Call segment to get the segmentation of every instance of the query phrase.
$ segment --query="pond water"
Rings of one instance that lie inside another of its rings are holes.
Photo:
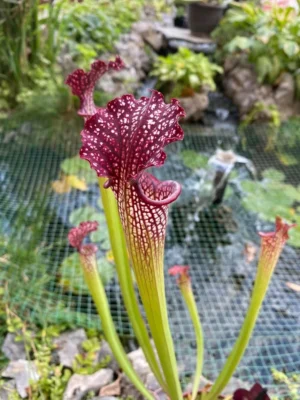
[[[191,168],[184,160],[184,151],[189,150],[201,155],[200,163],[214,154],[217,148],[230,149],[252,161],[259,177],[266,168],[273,167],[284,171],[288,182],[297,185],[300,181],[299,165],[285,167],[279,162],[275,152],[265,152],[263,146],[252,138],[245,149],[237,133],[235,112],[230,103],[223,101],[222,96],[214,95],[211,106],[205,117],[205,125],[190,125],[184,127],[186,136],[184,141],[169,146],[166,166],[154,171],[158,178],[179,180],[183,187],[182,196],[170,209],[165,258],[165,270],[176,264],[189,265],[197,303],[203,324],[206,346],[204,371],[206,376],[213,379],[222,366],[242,323],[247,307],[255,273],[257,254],[254,249],[253,260],[247,260],[247,248],[257,249],[259,245],[258,231],[272,228],[272,224],[265,222],[242,206],[243,193],[240,189],[240,183],[251,178],[251,172],[242,164],[235,166],[234,180],[229,182],[224,199],[220,204],[210,204],[209,196],[204,199],[202,182],[207,172],[205,165]],[[22,235],[28,233],[28,225],[16,225],[20,212],[28,216],[32,223],[41,222],[41,232],[37,244],[46,248],[45,259],[49,280],[41,293],[29,290],[30,298],[23,308],[24,314],[34,317],[38,307],[44,310],[45,316],[49,312],[47,307],[51,304],[51,319],[59,321],[64,307],[68,306],[70,318],[78,323],[91,325],[97,321],[96,313],[90,298],[81,287],[75,292],[59,284],[62,261],[73,252],[67,245],[66,235],[71,226],[70,215],[75,209],[88,205],[99,208],[97,184],[91,184],[85,192],[73,189],[69,193],[57,194],[51,189],[51,183],[61,175],[60,165],[63,160],[76,154],[79,147],[79,140],[63,143],[58,138],[56,143],[37,139],[38,128],[32,128],[30,139],[3,144],[0,148],[0,193],[1,235],[13,241],[16,230]],[[300,294],[287,288],[286,282],[300,283],[300,249],[288,245],[283,251],[248,350],[235,376],[251,381],[258,380],[263,384],[272,385],[271,367],[290,372],[300,372]],[[192,373],[194,364],[195,344],[192,327],[174,279],[166,276],[167,296],[171,323],[180,364],[186,373]],[[133,335],[127,319],[116,278],[113,278],[106,287],[114,319],[122,336]],[[37,205],[42,207],[38,218],[35,213]],[[40,271],[36,271],[30,279],[38,279]],[[77,279],[75,271],[69,279]]]

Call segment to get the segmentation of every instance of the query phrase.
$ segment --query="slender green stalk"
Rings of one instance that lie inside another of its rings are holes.
[[[148,391],[134,370],[123,348],[116,331],[114,325],[111,315],[104,287],[98,273],[96,265],[96,259],[95,256],[93,262],[86,263],[83,259],[82,263],[84,276],[85,280],[95,304],[102,323],[102,327],[104,334],[117,361],[124,372],[135,386],[147,400],[153,400],[152,396]]]
[[[173,342],[171,334],[168,320],[163,269],[156,268],[155,255],[151,257],[154,265],[148,265],[144,268],[135,268],[136,278],[149,325],[164,374],[168,388],[168,394],[171,400],[182,400],[182,393],[179,380],[176,360]]]
[[[203,396],[205,400],[216,400],[231,378],[243,355],[247,347],[253,331],[261,307],[269,285],[271,278],[283,248],[288,238],[288,231],[296,225],[290,225],[284,222],[281,217],[276,217],[275,225],[276,227],[275,232],[259,233],[261,240],[261,248],[256,277],[251,300],[245,319],[238,338],[231,353],[224,366],[219,376],[208,394]]]
[[[196,398],[201,379],[203,365],[204,351],[204,347],[203,332],[198,312],[196,303],[194,297],[190,284],[186,285],[180,285],[181,292],[187,306],[193,325],[196,339],[197,349],[197,361],[192,392],[192,396],[191,400],[195,400]]]
[[[205,400],[216,400],[218,396],[224,389],[227,385],[245,352],[252,334],[262,304],[272,275],[268,276],[262,268],[258,268],[256,279],[250,304],[242,327],[238,338],[231,353],[224,366],[219,376],[212,387],[209,393],[203,396]]]
[[[162,388],[167,389],[162,373],[149,338],[148,332],[140,312],[134,289],[131,271],[128,256],[125,237],[119,215],[117,202],[111,188],[105,189],[103,186],[107,178],[99,178],[99,185],[105,214],[107,222],[112,250],[116,266],[122,293],[129,318],[138,341],[151,368],[155,376]]]
[[[29,38],[31,42],[31,62],[33,65],[37,64],[39,55],[40,45],[40,38],[39,13],[39,0],[34,0],[31,5],[30,16],[30,21],[29,28],[30,36]]]

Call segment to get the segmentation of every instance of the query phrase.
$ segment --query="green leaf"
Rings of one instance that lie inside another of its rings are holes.
[[[230,53],[237,52],[235,51],[241,50],[245,50],[250,48],[252,44],[252,40],[246,37],[241,36],[237,36],[229,42],[226,46],[226,50]]]
[[[96,221],[99,223],[99,227],[97,231],[91,233],[90,237],[93,242],[99,243],[99,247],[104,250],[110,250],[110,242],[107,225],[105,216],[103,212],[98,211],[94,208],[90,206],[85,206],[87,207],[82,207],[75,210],[70,214],[69,220],[71,224],[77,226],[82,222],[89,221]]]
[[[256,71],[258,75],[259,82],[262,83],[265,79],[267,77],[272,73],[273,68],[273,64],[271,60],[268,56],[261,56],[257,58],[256,63]]]
[[[254,193],[256,191],[261,190],[260,185],[255,181],[248,180],[244,180],[241,182],[241,186],[243,190],[244,191],[249,194]]]
[[[234,193],[233,188],[231,186],[227,185],[224,196],[224,200],[226,200],[230,198]]]
[[[110,248],[110,241],[108,232],[107,225],[101,224],[101,225],[97,231],[92,233],[91,236],[91,240],[100,244],[100,248],[104,250],[109,250]]]
[[[88,294],[89,291],[85,283],[80,262],[79,254],[77,252],[70,255],[64,259],[61,265],[60,270],[60,285],[66,288],[72,292],[78,294]],[[109,262],[104,258],[97,259],[98,270],[104,285],[106,285],[113,277],[115,273],[115,269],[113,264]]]
[[[222,71],[221,67],[213,63],[203,54],[197,54],[186,48],[179,48],[178,52],[165,57],[159,56],[150,75],[157,76],[158,80],[157,87],[161,88],[161,90],[165,90],[170,96],[175,97],[177,92],[179,96],[183,88],[192,88],[198,91],[202,86],[207,86],[214,90],[215,88],[214,77],[217,73]]]
[[[84,178],[87,183],[97,183],[97,176],[94,170],[91,169],[89,163],[85,160],[81,159],[78,155],[74,157],[65,159],[61,164],[61,170],[67,175],[74,175],[79,177],[80,178]]]
[[[90,206],[85,206],[87,207],[82,207],[74,210],[70,215],[69,220],[72,225],[76,226],[80,224],[81,222],[90,221],[96,221],[100,223],[98,224],[106,223],[105,216],[104,214],[94,208]]]
[[[300,247],[300,232],[298,227],[300,222],[300,206],[295,209],[294,205],[300,202],[300,184],[297,188],[291,185],[283,182],[285,175],[276,169],[271,168],[264,171],[263,174],[264,179],[261,181],[251,181],[247,180],[240,183],[245,193],[241,203],[246,209],[255,213],[261,218],[267,221],[273,222],[278,215],[290,222],[297,221],[297,228],[292,230],[291,235],[291,239],[289,243],[296,247]]]
[[[295,41],[291,41],[291,40],[289,41],[285,41],[283,45],[283,50],[288,57],[292,57],[296,56],[299,52],[299,46]]]
[[[189,77],[189,82],[192,88],[195,88],[201,85],[201,83],[199,77],[195,74],[191,74]]]
[[[285,178],[285,177],[284,173],[273,168],[269,168],[269,169],[264,170],[262,174],[263,178],[274,181],[278,182],[282,182]]]
[[[205,168],[207,167],[207,165],[209,157],[205,155],[196,152],[192,150],[183,150],[180,154],[180,156],[185,166],[194,170],[196,169]]]
[[[289,239],[288,243],[296,247],[300,247],[300,225],[298,224],[297,226],[289,231],[289,235],[290,239]]]

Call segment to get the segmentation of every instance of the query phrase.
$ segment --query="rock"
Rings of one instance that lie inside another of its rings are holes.
[[[142,394],[138,391],[125,374],[122,374],[121,377],[120,386],[121,384],[121,397],[124,398],[130,397],[136,400],[144,400],[144,398]]]
[[[181,105],[184,109],[186,113],[185,121],[197,121],[201,119],[203,115],[203,111],[208,107],[209,102],[208,98],[208,94],[204,92],[200,93],[195,93],[194,96],[188,97],[184,97],[179,99]]]
[[[281,78],[277,88],[274,95],[275,101],[278,108],[280,112],[283,117],[283,119],[287,119],[293,115],[293,110],[295,99],[295,84],[294,79],[292,75],[288,73],[284,73]]]
[[[257,101],[257,97],[255,93],[251,93],[251,92],[246,95],[244,90],[242,91],[238,91],[233,97],[234,102],[238,105],[241,115],[244,115],[251,111]]]
[[[72,368],[73,362],[76,356],[80,351],[81,343],[87,339],[84,329],[78,329],[78,330],[66,332],[62,334],[54,340],[54,343],[57,347],[57,352],[59,359],[59,363],[65,367]]]
[[[84,375],[74,374],[70,379],[68,383],[67,387],[63,396],[63,400],[79,400],[83,398],[88,392],[92,391],[97,392],[104,386],[110,384],[113,380],[114,375],[113,370],[105,368],[106,369],[102,369],[91,375]]]
[[[156,391],[160,389],[160,387],[145,358],[145,357],[141,348],[136,350],[128,353],[128,357],[132,364],[134,369],[140,377],[143,383],[144,383],[148,390],[152,391]],[[136,400],[143,400],[144,398],[136,389],[125,375],[123,374],[120,381],[121,389],[122,396],[126,397],[127,396],[132,396]],[[160,396],[161,400],[164,398]]]
[[[11,396],[11,394],[16,388],[16,383],[14,379],[11,379],[11,380],[4,382],[5,383],[1,386],[0,393],[0,399],[3,400],[9,400]]]
[[[249,67],[236,67],[234,76],[237,83],[242,87],[246,89],[251,87],[256,84],[257,81],[255,72],[254,72],[253,68],[248,66]]]
[[[162,34],[163,38],[163,47],[166,48],[176,49],[177,50],[181,47],[185,47],[195,52],[202,52],[206,54],[210,54],[214,52],[216,46],[212,39],[208,35],[204,34],[200,36],[193,35],[189,29],[180,28],[172,26],[173,27],[168,27],[164,25],[156,28]]]
[[[149,70],[152,64],[154,57],[153,53],[145,50],[145,44],[140,34],[133,31],[131,32],[120,36],[119,41],[115,44],[117,54],[121,57],[124,62],[125,66],[122,70],[109,73],[104,75],[98,83],[97,87],[105,92],[110,93],[115,97],[120,96],[127,92],[133,92],[137,90],[140,85],[141,81],[145,79],[147,71]],[[102,58],[109,58],[105,56]]]
[[[148,373],[145,380],[145,384],[147,388],[151,391],[155,392],[159,390],[160,388],[160,386],[157,380],[152,372]]]
[[[223,66],[225,74],[229,72],[238,65],[240,61],[239,58],[235,57],[227,57],[224,62],[224,66]]]
[[[241,118],[244,118],[253,108],[256,103],[263,103],[266,109],[256,115],[256,120],[265,122],[271,119],[270,106],[276,106],[279,112],[281,120],[285,120],[294,115],[298,115],[300,111],[300,102],[295,100],[295,83],[292,75],[288,73],[282,75],[279,82],[274,85],[259,84],[256,73],[252,65],[244,59],[230,58],[225,59],[223,82],[226,95],[230,97],[238,108]]]
[[[146,360],[142,350],[141,348],[138,349],[132,352],[128,353],[128,357],[132,364],[135,370],[141,378],[143,382],[145,382],[149,373],[151,373],[151,370]]]
[[[13,360],[25,359],[26,357],[26,353],[25,349],[24,344],[21,340],[21,342],[17,342],[15,341],[16,335],[12,333],[8,333],[6,336],[2,346],[2,351],[8,359],[12,361]]]
[[[19,394],[23,398],[27,397],[27,389],[30,385],[30,381],[38,381],[39,377],[35,364],[33,362],[24,360],[19,360],[15,361],[11,361],[1,374],[2,377],[9,378],[15,378],[16,388]]]
[[[92,400],[118,400],[118,399],[117,397],[107,396],[101,396],[99,397],[100,396],[92,398]]]
[[[161,32],[157,29],[156,28],[154,23],[152,22],[147,21],[143,20],[145,21],[140,21],[133,24],[132,29],[132,30],[140,35],[144,41],[148,44],[157,52],[162,48],[163,44],[163,36]]]
[[[106,366],[106,367],[111,369],[115,372],[118,372],[119,370],[119,366],[112,352],[108,343],[104,340],[102,340],[100,349],[98,353],[98,362],[100,362],[104,360],[105,358],[109,357],[110,359]]]

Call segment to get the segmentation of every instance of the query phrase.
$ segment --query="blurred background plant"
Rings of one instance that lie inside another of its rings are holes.
[[[271,8],[268,12],[253,2],[244,2],[242,3],[233,3],[233,7],[229,10],[221,22],[218,28],[214,31],[213,36],[217,42],[219,50],[218,54],[218,58],[221,62],[228,54],[246,54],[249,62],[254,65],[257,75],[259,83],[264,83],[275,84],[280,75],[284,72],[288,72],[292,74],[296,84],[298,98],[300,91],[300,63],[298,55],[300,47],[300,18],[299,13],[295,13],[294,9],[290,7],[285,8],[277,7]]]
[[[75,3],[64,0],[41,2],[37,0],[18,0],[13,2],[9,0],[3,0],[0,9],[0,111],[6,111],[14,109],[18,106],[37,109],[44,108],[56,112],[63,113],[70,110],[73,105],[69,92],[63,83],[64,77],[74,66],[86,68],[95,59],[104,53],[113,52],[116,41],[121,34],[128,31],[134,21],[138,20],[144,0],[130,0],[125,2],[121,0],[110,1],[102,0],[97,1],[87,0],[82,3]]]
[[[178,52],[174,54],[170,54],[165,57],[158,57],[151,75],[158,77],[157,88],[172,97],[186,97],[193,96],[194,93],[203,90],[216,90],[216,85],[214,81],[216,73],[222,73],[222,68],[216,64],[211,62],[205,55],[201,53],[197,54],[186,48],[179,48]]]

